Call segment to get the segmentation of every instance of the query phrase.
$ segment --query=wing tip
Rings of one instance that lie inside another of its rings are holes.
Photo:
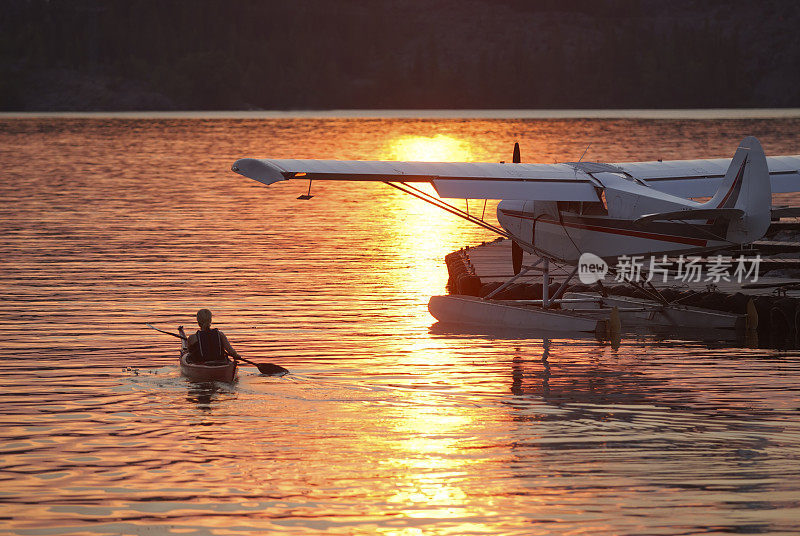
[[[267,185],[280,181],[287,179],[283,174],[281,169],[268,161],[250,158],[243,158],[235,161],[231,168],[232,171],[239,174]]]

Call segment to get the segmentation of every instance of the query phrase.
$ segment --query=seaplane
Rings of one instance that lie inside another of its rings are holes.
[[[741,317],[670,303],[648,282],[648,298],[633,302],[602,295],[566,293],[585,253],[610,264],[624,256],[657,256],[705,253],[743,246],[763,238],[774,216],[800,216],[800,208],[772,209],[772,193],[800,191],[800,155],[767,157],[759,141],[750,135],[742,140],[732,158],[648,162],[608,163],[584,161],[549,164],[523,163],[516,143],[511,163],[307,160],[243,158],[233,163],[232,171],[267,185],[289,180],[309,180],[309,192],[297,199],[311,199],[310,181],[372,181],[386,184],[511,240],[511,253],[514,276],[502,286],[484,297],[455,295],[430,297],[429,310],[438,321],[540,329],[546,331],[603,331],[618,329],[621,316],[633,321],[679,325],[738,328],[746,321]],[[540,263],[543,280],[541,300],[493,300],[493,296]],[[498,226],[455,206],[449,199],[496,200]],[[550,291],[549,263],[565,265],[573,269],[556,289]],[[533,265],[521,266],[524,251],[538,259]],[[436,194],[419,187],[418,183],[429,183]]]

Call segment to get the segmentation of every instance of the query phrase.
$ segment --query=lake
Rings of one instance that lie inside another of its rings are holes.
[[[0,385],[0,534],[327,534],[444,535],[793,534],[800,533],[800,353],[649,336],[626,336],[618,348],[590,337],[533,338],[524,334],[482,334],[437,326],[426,310],[429,296],[446,292],[445,254],[495,237],[381,184],[312,183],[310,202],[295,199],[310,186],[300,180],[267,187],[229,171],[239,157],[510,161],[514,141],[520,141],[523,161],[547,163],[580,159],[613,162],[731,156],[744,135],[757,135],[769,155],[800,154],[800,115],[749,116],[703,114],[523,117],[483,115],[444,117],[429,113],[350,117],[345,114],[25,115],[0,117],[0,267]],[[195,329],[194,314],[207,306],[236,349],[251,360],[285,365],[292,374],[274,379],[245,366],[233,386],[192,384],[179,376],[177,340],[144,327]]]

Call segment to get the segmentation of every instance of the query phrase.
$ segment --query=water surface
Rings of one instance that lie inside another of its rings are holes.
[[[524,162],[576,161],[591,142],[585,160],[617,161],[731,156],[745,134],[759,137],[769,155],[800,153],[800,119],[651,119],[187,118],[153,117],[30,117],[0,119],[0,232],[0,357],[0,532],[19,534],[243,534],[267,531],[291,534],[791,534],[800,531],[800,369],[798,353],[644,336],[625,339],[618,348],[590,338],[471,333],[436,325],[425,309],[429,295],[445,292],[445,253],[494,237],[382,185],[313,183],[311,202],[294,199],[309,186],[301,181],[265,187],[228,171],[238,157],[377,159],[429,157],[481,161],[509,160],[514,140],[520,140]],[[293,374],[269,379],[246,367],[234,386],[196,386],[179,377],[175,340],[144,328],[147,321],[168,329],[191,325],[199,307],[209,307],[239,352],[255,361],[280,363]]]

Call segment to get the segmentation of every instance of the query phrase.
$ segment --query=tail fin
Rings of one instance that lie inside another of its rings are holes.
[[[713,197],[700,208],[707,209],[732,208],[744,210],[743,216],[731,219],[726,234],[726,239],[732,242],[741,244],[755,241],[763,237],[770,225],[771,187],[769,172],[764,151],[756,137],[748,136],[742,141],[733,158],[720,187]]]

